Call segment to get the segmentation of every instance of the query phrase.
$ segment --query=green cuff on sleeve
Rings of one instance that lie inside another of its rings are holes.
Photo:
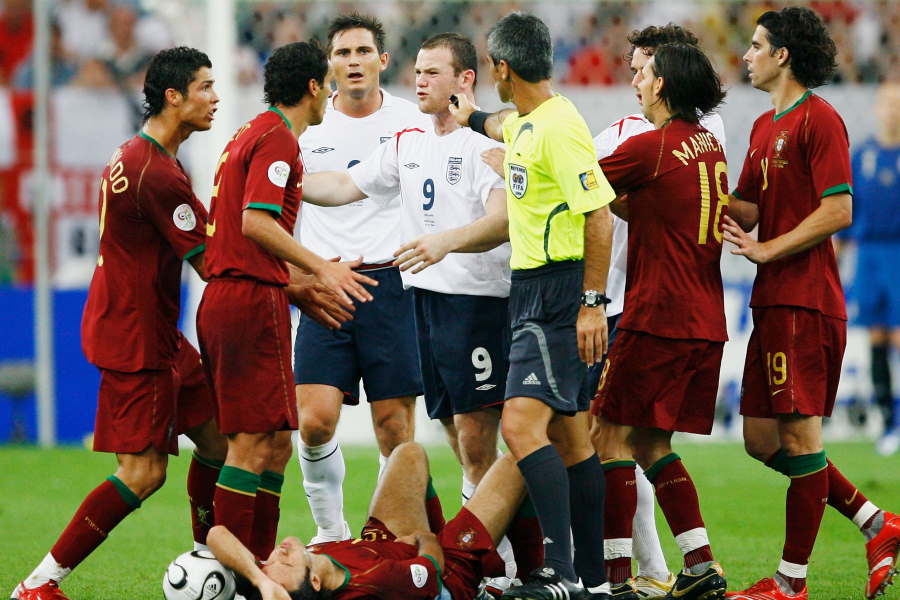
[[[247,205],[247,208],[251,208],[256,209],[265,210],[276,213],[280,216],[282,213],[282,206],[276,204],[256,202],[252,202]]]

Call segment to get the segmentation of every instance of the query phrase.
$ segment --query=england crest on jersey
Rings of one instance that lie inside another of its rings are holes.
[[[526,167],[511,163],[509,165],[509,186],[512,193],[516,198],[522,198],[526,193],[528,182],[528,175]]]
[[[462,176],[461,170],[463,161],[462,157],[457,157],[451,156],[448,160],[446,175],[446,179],[450,185],[454,185],[460,181]]]

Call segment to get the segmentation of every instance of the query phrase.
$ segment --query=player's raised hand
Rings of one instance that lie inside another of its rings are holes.
[[[486,164],[496,173],[501,177],[505,177],[503,163],[505,156],[505,149],[496,147],[483,151],[481,154],[482,161]]]
[[[576,323],[577,339],[580,359],[590,367],[599,362],[607,351],[608,337],[608,329],[604,306],[591,307],[581,306]]]
[[[479,110],[477,106],[473,104],[465,94],[460,94],[453,96],[457,100],[456,104],[448,100],[449,110],[459,124],[465,127],[469,125],[469,118],[474,111]]]
[[[771,258],[768,248],[765,244],[755,239],[742,229],[735,220],[726,214],[722,216],[722,225],[723,239],[733,244],[737,247],[731,250],[731,254],[743,256],[755,264],[767,263]]]
[[[441,261],[453,248],[452,238],[444,232],[422,236],[402,246],[394,253],[395,259],[393,264],[403,271],[411,269],[413,274],[420,272],[429,266]]]
[[[351,295],[361,302],[371,301],[373,297],[361,284],[377,286],[378,282],[354,270],[362,264],[362,258],[353,261],[343,262],[323,261],[315,274],[319,281],[332,290],[345,305],[352,305]]]

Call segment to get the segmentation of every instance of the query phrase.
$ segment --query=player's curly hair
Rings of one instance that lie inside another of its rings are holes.
[[[278,104],[289,106],[296,106],[308,92],[310,80],[314,79],[322,86],[328,71],[328,63],[326,53],[316,40],[309,42],[298,42],[287,44],[276,49],[269,58],[264,67],[264,101],[271,106]]]
[[[667,43],[656,48],[653,59],[653,70],[656,76],[663,78],[663,86],[660,92],[660,99],[666,102],[673,116],[696,124],[702,116],[711,112],[724,101],[725,93],[719,76],[713,68],[708,58],[696,45],[681,43]]]
[[[781,47],[788,50],[791,71],[795,79],[807,88],[818,87],[828,82],[837,67],[836,60],[837,48],[820,17],[811,9],[804,7],[786,7],[779,11],[768,11],[760,16],[756,23],[767,30],[767,38],[772,48],[772,54]]]
[[[671,22],[663,26],[649,26],[643,29],[633,31],[626,37],[631,47],[625,58],[626,62],[630,64],[636,49],[643,49],[648,56],[652,56],[658,46],[668,43],[680,43],[698,46],[700,41],[692,32]]]
[[[327,49],[328,54],[330,55],[334,36],[341,32],[353,29],[364,29],[369,31],[373,36],[376,48],[379,54],[385,52],[385,33],[383,25],[380,20],[374,17],[355,12],[338,16],[330,23],[327,33],[327,38],[328,42]]]
[[[149,118],[160,114],[165,107],[165,93],[167,89],[174,89],[183,95],[187,95],[189,86],[198,70],[203,67],[212,68],[212,63],[206,54],[196,49],[182,46],[163,50],[157,53],[150,61],[143,85],[143,117],[145,121]]]
[[[552,76],[552,40],[548,27],[536,16],[521,12],[513,12],[503,17],[492,26],[488,34],[487,43],[488,53],[495,65],[501,60],[505,60],[513,72],[526,81],[534,83],[548,79]]]

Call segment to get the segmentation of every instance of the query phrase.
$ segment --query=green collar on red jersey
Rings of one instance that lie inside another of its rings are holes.
[[[790,112],[796,108],[805,101],[808,97],[812,95],[812,90],[807,90],[792,106],[782,112],[777,114],[773,116],[773,121],[776,121]]]
[[[167,150],[155,139],[143,131],[141,131],[139,136],[149,141],[156,146],[165,154],[170,157],[174,158],[174,156]]]
[[[278,108],[274,106],[270,106],[267,110],[274,112],[280,116],[289,130],[292,129],[291,124],[284,114]]]
[[[336,590],[342,589],[344,587],[348,584],[351,578],[351,574],[349,569],[331,556],[322,552],[321,555],[327,557],[334,565],[338,567],[344,571],[345,577],[344,581]]]

